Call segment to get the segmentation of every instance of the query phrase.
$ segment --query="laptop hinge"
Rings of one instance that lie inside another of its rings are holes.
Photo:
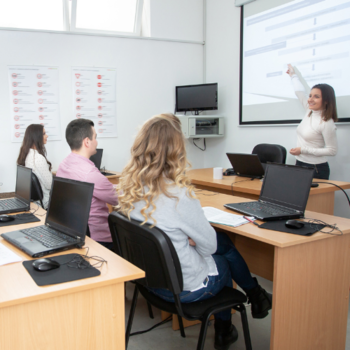
[[[273,203],[265,201],[259,199],[258,202],[266,204],[275,206],[281,208],[289,208],[287,209],[292,210],[296,212],[297,213],[303,214],[303,212],[298,210],[287,207],[284,207],[280,205]]]
[[[80,241],[84,241],[78,236],[72,235],[68,233],[63,231],[56,228],[53,228],[59,232],[63,233],[64,234]],[[51,227],[49,223],[45,223],[46,226]]]

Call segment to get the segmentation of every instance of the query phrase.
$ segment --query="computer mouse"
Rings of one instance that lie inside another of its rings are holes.
[[[60,263],[59,263],[56,261],[49,258],[42,258],[44,259],[39,259],[34,261],[32,265],[35,270],[43,272],[43,271],[47,271],[58,268],[60,267]]]
[[[15,218],[13,216],[5,215],[0,215],[0,222],[6,222],[13,221]]]
[[[289,228],[296,229],[300,229],[304,227],[304,223],[300,221],[296,220],[288,220],[287,222],[286,220],[285,226]]]
[[[230,168],[226,169],[223,173],[224,176],[232,176],[236,175],[236,174],[233,168]]]
[[[319,186],[319,184],[317,183],[312,183],[311,186],[312,187],[314,188]]]

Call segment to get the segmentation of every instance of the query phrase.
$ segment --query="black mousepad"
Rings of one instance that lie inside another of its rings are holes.
[[[0,222],[0,227],[7,226],[22,224],[30,223],[35,222],[40,222],[40,219],[39,219],[34,215],[31,213],[21,213],[23,214],[9,215],[15,218],[13,221],[4,222]],[[7,215],[9,214],[4,214]]]
[[[285,226],[285,224],[287,220],[279,220],[277,221],[269,221],[259,225],[260,228],[266,229],[283,232],[300,235],[305,236],[309,236],[313,234],[318,231],[322,230],[325,226],[325,225],[320,224],[316,224],[305,222],[304,221],[305,226],[299,229],[289,228]]]
[[[67,254],[65,255],[55,256],[50,259],[57,261],[62,265],[60,267],[49,271],[38,271],[34,269],[32,265],[35,260],[23,261],[22,263],[30,275],[38,286],[42,286],[55,284],[68,282],[97,276],[101,274],[99,270],[91,266],[90,262],[85,262],[85,265],[89,268],[79,269],[77,264],[71,261],[75,258],[82,257],[78,254]],[[75,267],[69,267],[68,264],[73,266]]]

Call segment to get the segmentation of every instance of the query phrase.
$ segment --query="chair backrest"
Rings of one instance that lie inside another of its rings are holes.
[[[145,278],[137,280],[137,282],[147,287],[160,288],[165,288],[170,290],[176,295],[182,292],[183,288],[183,280],[181,267],[178,256],[172,243],[168,236],[161,230],[156,227],[151,228],[146,224],[141,226],[139,221],[134,220],[130,220],[118,212],[111,212],[108,218],[109,225],[116,253],[134,265],[145,271]]]
[[[274,144],[259,144],[254,147],[252,154],[257,154],[262,164],[263,163],[272,162],[276,163],[285,164],[286,158],[286,150],[283,146]]]
[[[43,196],[43,192],[39,181],[36,175],[32,171],[31,186],[31,198],[33,201],[37,201],[38,200],[42,203]]]

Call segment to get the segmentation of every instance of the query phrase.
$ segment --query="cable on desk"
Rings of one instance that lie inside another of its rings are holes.
[[[30,209],[30,213],[34,215],[39,209],[40,208],[41,208],[37,203],[33,202],[32,203],[37,205],[37,208],[36,209],[32,211]],[[45,216],[47,214],[46,210],[44,214],[36,214],[36,216]]]
[[[107,261],[101,257],[95,256],[88,256],[89,248],[90,247],[84,247],[81,249],[87,249],[86,253],[75,257],[66,263],[60,265],[66,265],[71,268],[81,269],[94,268],[101,268],[105,262],[107,265]],[[89,259],[97,261],[93,264],[90,264],[88,260],[90,260]]]
[[[336,225],[336,223],[334,224],[329,224],[321,220],[310,218],[303,218],[309,221],[307,223],[311,224],[320,225],[325,225],[326,227],[331,229],[331,231],[327,231],[319,230],[319,232],[336,236],[340,236],[344,234],[343,233]],[[333,233],[333,231],[337,231],[340,233]]]
[[[196,194],[199,193],[205,196],[214,196],[219,194],[218,192],[214,192],[202,189],[194,189],[194,191]],[[207,192],[209,193],[204,193]]]
[[[350,200],[348,195],[343,188],[340,187],[340,186],[330,182],[314,182],[312,183],[323,184],[330,184],[340,189],[345,195],[348,201],[350,207]]]
[[[236,181],[231,183],[231,190],[233,196],[234,194],[233,188],[233,184],[234,184],[242,182],[245,182],[254,180],[254,178],[253,178],[246,180]]]

